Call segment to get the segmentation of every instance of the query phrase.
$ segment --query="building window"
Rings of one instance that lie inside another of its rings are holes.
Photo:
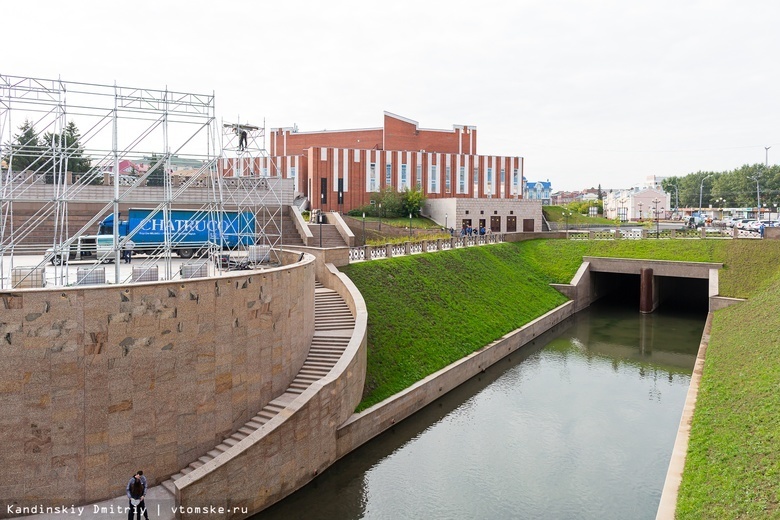
[[[262,169],[262,173],[263,177],[268,177],[268,169],[269,168],[265,167],[263,168]]]
[[[296,176],[296,166],[295,168],[294,166],[290,168],[290,178],[294,179]]]
[[[417,164],[416,169],[416,186],[418,190],[420,190],[422,185],[422,165]]]
[[[385,185],[387,186],[391,186],[392,184],[392,165],[388,163],[387,165],[386,163],[386,174]]]
[[[505,184],[505,169],[502,168],[500,171],[500,182],[502,185]]]
[[[465,183],[465,167],[460,167],[459,171],[458,192],[460,193],[464,193],[466,192]]]
[[[514,170],[513,168],[513,185],[515,188],[515,193],[516,193],[520,190],[516,189],[518,188],[519,178],[519,170],[515,168]]]
[[[493,189],[492,188],[492,184],[493,180],[492,175],[492,168],[487,168],[487,184],[488,192],[492,193]]]
[[[401,188],[405,190],[408,186],[407,171],[407,165],[402,163],[401,168]]]
[[[369,191],[373,192],[377,191],[377,182],[376,163],[369,163]]]
[[[437,166],[432,164],[431,169],[431,192],[436,193],[437,191]]]
[[[451,168],[450,166],[446,166],[445,187],[446,194],[451,192]]]

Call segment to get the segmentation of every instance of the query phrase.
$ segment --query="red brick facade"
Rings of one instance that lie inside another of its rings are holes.
[[[375,193],[389,186],[401,191],[407,188],[420,187],[428,199],[447,198],[522,198],[523,157],[477,156],[477,132],[475,127],[457,125],[451,130],[421,130],[416,122],[385,112],[383,128],[313,132],[297,132],[289,128],[272,130],[270,136],[269,157],[225,159],[219,168],[224,176],[257,175],[281,176],[296,179],[295,191],[308,197],[313,208],[345,211],[369,204]]]

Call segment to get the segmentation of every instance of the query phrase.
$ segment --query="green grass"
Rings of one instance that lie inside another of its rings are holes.
[[[412,225],[413,229],[441,229],[442,226],[427,218],[423,217],[414,217],[412,220]],[[385,218],[387,217],[381,219],[382,226],[386,225],[399,228],[408,228],[410,221],[409,217],[401,217]],[[381,218],[365,216],[365,222],[379,222]],[[362,220],[359,216],[354,218]]]
[[[369,350],[366,389],[359,411],[385,399],[562,303],[566,299],[548,286],[551,282],[568,283],[585,256],[599,256],[725,263],[720,275],[720,294],[750,300],[716,313],[705,369],[694,417],[689,452],[678,503],[677,518],[730,518],[759,519],[780,518],[780,308],[780,274],[777,263],[780,253],[780,241],[721,240],[593,241],[535,240],[354,264],[343,268],[362,292],[369,312],[368,331]]]
[[[780,519],[780,355],[780,322],[777,305],[780,300],[780,274],[751,293],[748,301],[716,313],[692,425],[688,454],[678,499],[676,517],[682,519],[716,518],[721,519]]]
[[[613,220],[602,217],[590,217],[574,212],[568,219],[569,225],[581,224],[604,225],[615,225],[615,221]],[[543,210],[548,221],[557,222],[564,224],[566,220],[563,215],[565,208],[561,206],[544,206]]]

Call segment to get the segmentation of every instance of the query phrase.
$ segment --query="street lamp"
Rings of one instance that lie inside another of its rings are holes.
[[[366,244],[365,225],[365,212],[363,212],[362,215],[362,227],[363,243],[364,247]]]
[[[445,230],[449,231],[448,222],[448,215],[449,214],[445,213]]]
[[[656,236],[657,240],[660,236],[659,225],[659,219],[658,204],[660,203],[660,199],[656,198],[652,200],[653,206],[654,204],[654,209],[656,221]]]
[[[381,233],[382,215],[382,204],[381,201],[378,205],[379,211],[379,230]]]
[[[700,194],[699,215],[700,220],[702,217],[702,207],[703,187],[704,181],[708,178],[713,176],[713,173],[702,178],[700,186]]]
[[[618,218],[621,222],[625,219],[626,212],[624,209],[626,200],[625,198],[621,199],[620,200],[620,210],[618,214]]]
[[[409,216],[410,221],[409,230],[409,234],[410,240],[411,242],[412,236],[412,214],[410,211]]]
[[[642,218],[642,214],[643,202],[640,201],[638,204],[639,206],[639,219],[641,222]]]
[[[567,233],[568,231],[568,218],[573,214],[571,213],[573,212],[564,210],[563,215],[565,219],[565,229]]]
[[[714,201],[720,208],[721,212],[721,215],[720,220],[723,220],[724,214],[724,206],[726,205],[726,201],[727,200],[722,197],[720,197]]]
[[[319,247],[322,248],[322,224],[323,216],[322,211],[321,209],[318,215],[319,238]]]

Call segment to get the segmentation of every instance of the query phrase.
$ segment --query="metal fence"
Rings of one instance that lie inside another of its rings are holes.
[[[500,243],[504,242],[504,233],[493,233],[485,235],[478,235],[430,240],[426,240],[418,242],[407,242],[374,246],[370,245],[351,247],[349,254],[350,262],[373,260],[417,254],[450,250],[460,248]]]
[[[655,230],[631,228],[621,229],[593,231],[573,230],[567,231],[567,238],[571,240],[606,240],[627,239],[631,240],[652,239],[759,239],[763,238],[761,233],[757,231],[734,228],[733,229],[721,228],[679,229],[665,229]]]

